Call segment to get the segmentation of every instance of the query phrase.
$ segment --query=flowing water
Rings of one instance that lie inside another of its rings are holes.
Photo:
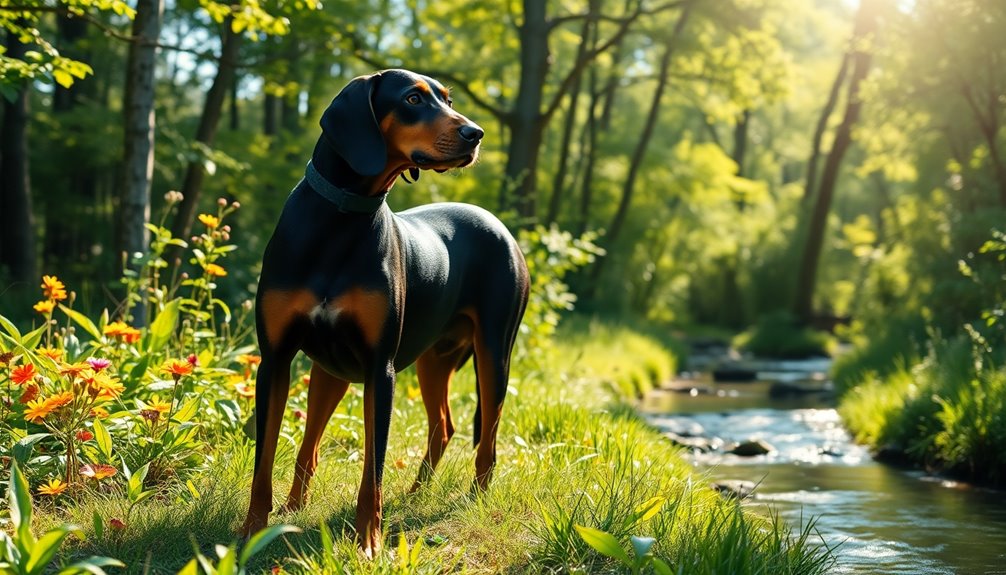
[[[837,549],[836,573],[877,574],[921,574],[1006,575],[1006,492],[984,489],[874,462],[864,447],[853,444],[827,394],[799,394],[773,399],[768,382],[721,384],[699,381],[685,384],[683,390],[654,392],[640,407],[654,425],[679,435],[705,438],[716,448],[710,452],[694,452],[689,458],[713,480],[746,480],[758,483],[753,495],[744,502],[748,507],[780,514],[794,528],[814,517],[818,531],[826,544]],[[774,450],[765,455],[745,457],[724,453],[731,443],[757,439],[769,443]],[[779,373],[770,375],[775,379],[800,379]]]

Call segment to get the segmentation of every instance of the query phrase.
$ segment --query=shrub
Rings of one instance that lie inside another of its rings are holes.
[[[765,357],[787,359],[798,359],[831,355],[828,350],[833,344],[833,339],[826,333],[801,326],[794,316],[785,312],[776,312],[762,317],[755,326],[737,336],[732,343],[734,347],[742,351]]]

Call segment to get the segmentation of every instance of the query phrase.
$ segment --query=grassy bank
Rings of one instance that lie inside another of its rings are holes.
[[[895,359],[884,371],[866,371],[853,380],[842,397],[840,411],[849,428],[858,440],[871,446],[883,456],[970,480],[999,486],[1006,485],[1006,454],[1001,447],[1006,444],[1006,369],[966,338],[935,343],[923,360]],[[877,354],[863,353],[864,358]]]
[[[406,494],[422,455],[427,424],[413,373],[407,371],[399,380],[385,488],[385,532],[389,551],[372,563],[358,556],[351,529],[361,465],[362,401],[357,388],[340,405],[323,443],[322,461],[308,505],[298,513],[274,516],[272,521],[298,525],[305,533],[285,536],[256,557],[252,571],[279,567],[289,573],[435,573],[455,571],[474,573],[573,571],[602,572],[626,570],[597,552],[579,536],[574,526],[594,527],[614,535],[631,556],[630,536],[655,537],[651,552],[679,573],[822,573],[828,562],[806,530],[793,537],[785,526],[742,511],[706,488],[671,446],[621,402],[624,392],[636,393],[668,374],[675,360],[651,340],[615,326],[580,322],[561,332],[553,349],[516,369],[499,436],[499,465],[490,491],[480,498],[468,495],[473,472],[470,438],[474,401],[474,377],[466,367],[453,384],[452,401],[458,431],[432,484],[416,495]],[[210,556],[213,544],[230,542],[245,509],[252,464],[252,445],[236,434],[215,444],[208,454],[206,469],[193,477],[191,489],[180,485],[130,509],[127,499],[117,490],[93,491],[42,506],[39,529],[66,520],[90,527],[96,514],[106,526],[100,535],[86,526],[87,540],[69,548],[73,555],[98,554],[122,559],[130,572],[174,573],[192,557],[194,545]],[[281,443],[277,465],[277,500],[290,482],[298,430],[295,421],[285,428],[290,437]],[[335,531],[330,553],[318,525],[325,523]],[[404,557],[397,544],[402,536],[414,552]],[[113,517],[126,523],[122,529],[107,528]]]

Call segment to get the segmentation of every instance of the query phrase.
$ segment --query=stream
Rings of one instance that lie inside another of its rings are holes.
[[[649,421],[679,442],[693,446],[688,458],[714,482],[753,481],[755,490],[743,503],[755,511],[780,514],[795,531],[811,517],[825,545],[838,548],[834,573],[877,574],[914,574],[1006,575],[1006,494],[876,462],[865,448],[854,443],[842,425],[826,378],[827,362],[818,359],[805,362],[763,362],[750,373],[749,382],[716,383],[708,372],[689,376],[648,395],[639,407]],[[772,447],[767,454],[746,457],[727,453],[731,445],[757,439]]]

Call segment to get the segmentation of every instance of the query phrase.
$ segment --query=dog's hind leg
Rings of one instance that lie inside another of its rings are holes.
[[[308,393],[307,418],[303,440],[297,458],[294,478],[288,498],[282,509],[284,511],[296,511],[303,507],[310,481],[318,465],[319,447],[327,424],[332,414],[344,396],[349,386],[349,382],[332,376],[315,363],[312,367]]]
[[[427,450],[415,481],[410,490],[414,492],[430,479],[455,431],[448,398],[451,377],[472,352],[471,345],[469,344],[441,353],[435,345],[418,358],[416,365],[421,392],[428,419],[428,435]]]

